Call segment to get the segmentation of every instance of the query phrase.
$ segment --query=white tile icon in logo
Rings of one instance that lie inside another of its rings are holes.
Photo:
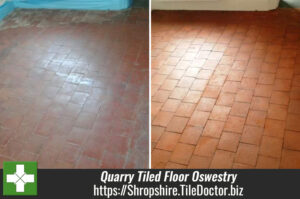
[[[16,192],[24,192],[24,188],[26,183],[34,183],[34,175],[28,174],[27,175],[24,171],[24,165],[16,165],[16,173],[11,175],[7,175],[7,183],[15,183],[16,185]]]

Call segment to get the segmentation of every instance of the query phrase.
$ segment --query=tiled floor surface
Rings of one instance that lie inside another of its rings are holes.
[[[152,15],[152,114],[152,168],[300,168],[300,13],[290,9],[284,9],[270,12],[206,12],[154,11]]]
[[[148,167],[148,60],[148,10],[142,8],[111,12],[83,11],[17,10],[5,19],[0,27],[0,166],[5,161],[38,161],[39,168],[143,168]]]

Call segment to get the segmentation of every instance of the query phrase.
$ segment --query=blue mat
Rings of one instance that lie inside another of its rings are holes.
[[[14,3],[15,7],[20,8],[30,8],[57,9],[67,9],[86,10],[119,10],[129,8],[132,2],[132,0],[14,0]]]
[[[13,11],[14,7],[14,6],[13,2],[6,2],[4,5],[0,6],[0,21],[5,17],[11,12]]]
[[[64,9],[87,10],[120,10],[129,8],[131,5],[133,0],[14,0],[10,1],[7,1],[4,5],[0,6],[0,21],[11,12],[12,12],[14,8],[18,8],[39,9]]]

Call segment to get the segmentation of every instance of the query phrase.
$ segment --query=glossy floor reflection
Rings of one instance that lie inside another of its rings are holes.
[[[4,20],[0,28],[0,166],[3,161],[38,161],[39,168],[143,168],[148,167],[148,9],[135,8],[130,10],[109,12],[93,11],[27,10],[16,10]]]
[[[292,9],[280,9],[275,11],[265,12],[194,12],[172,11],[154,11],[152,15],[152,126],[152,168],[300,168],[300,35],[300,13]]]

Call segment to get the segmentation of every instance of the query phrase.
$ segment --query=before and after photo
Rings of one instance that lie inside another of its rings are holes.
[[[38,169],[225,169],[300,169],[300,1],[296,0],[151,0],[77,0],[1,0],[0,5],[0,168],[7,162],[36,162]]]

